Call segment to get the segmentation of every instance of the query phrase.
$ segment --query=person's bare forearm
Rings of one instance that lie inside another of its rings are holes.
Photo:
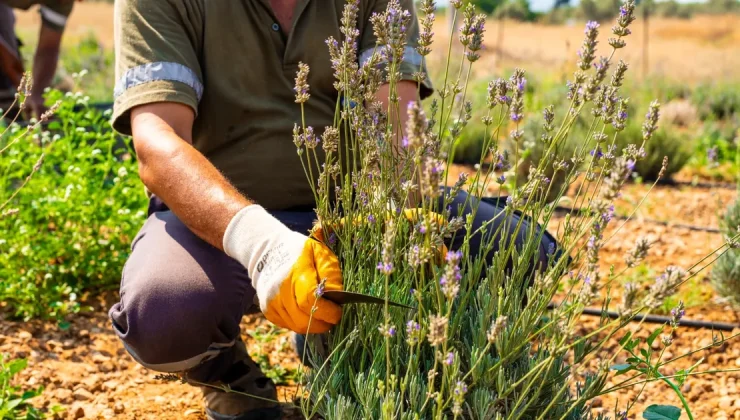
[[[32,91],[32,95],[40,98],[47,87],[51,86],[57,67],[59,56],[62,33],[46,26],[42,25],[40,32],[38,45],[35,53],[32,71],[33,80]]]
[[[48,48],[46,49],[37,49],[35,54],[33,68],[33,76],[32,95],[40,97],[43,95],[44,89],[51,86],[56,70],[59,54],[59,49]]]
[[[392,139],[394,152],[397,152],[402,146],[402,140],[406,133],[406,126],[408,119],[408,107],[410,103],[419,101],[418,91],[416,82],[403,80],[397,83],[398,104],[397,108],[390,103],[389,98],[390,84],[382,84],[376,94],[376,99],[383,104],[383,109],[388,113],[388,117],[393,127]],[[406,207],[415,207],[420,202],[421,198],[418,188],[416,191],[410,191],[407,197]],[[402,167],[403,163],[399,159],[399,166],[397,170],[399,174],[403,171]]]
[[[387,83],[381,85],[375,96],[377,100],[383,104],[384,110],[388,113],[388,117],[394,128],[393,139],[395,149],[401,147],[401,140],[405,134],[406,124],[408,117],[407,111],[409,103],[419,101],[416,82],[406,80],[398,81],[396,88],[399,100],[398,103],[398,109],[389,109],[390,105],[389,97],[390,85]]]
[[[179,133],[157,115],[140,111],[132,115],[134,143],[139,161],[139,174],[145,186],[168,206],[188,228],[205,241],[218,248],[223,250],[223,237],[227,227],[234,215],[246,206],[252,203],[235,188],[228,181],[207,159],[190,144],[190,133],[191,127],[183,128],[183,133]]]

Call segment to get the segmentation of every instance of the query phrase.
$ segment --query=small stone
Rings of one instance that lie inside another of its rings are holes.
[[[18,332],[17,336],[18,338],[23,340],[27,340],[32,338],[32,334],[30,332],[23,330],[22,330]]]
[[[119,385],[118,381],[112,380],[108,380],[103,383],[102,386],[106,391],[113,391],[117,389]]]
[[[54,351],[61,350],[63,346],[61,342],[54,340],[49,340],[45,342],[47,347],[50,351]]]
[[[67,404],[71,402],[73,398],[72,393],[73,395],[72,391],[66,388],[58,388],[54,393],[55,397],[59,400],[60,403]]]
[[[104,355],[100,353],[94,353],[91,359],[94,363],[99,364],[103,363],[110,360],[110,357]]]
[[[115,370],[115,367],[111,361],[107,361],[102,363],[99,367],[99,371],[105,373]]]
[[[73,396],[75,400],[82,401],[88,401],[94,399],[94,395],[89,391],[84,388],[79,388],[73,392]]]
[[[189,409],[185,411],[184,414],[185,417],[193,415],[197,415],[201,413],[201,410],[195,409]]]
[[[72,412],[74,420],[79,419],[85,417],[85,412],[84,408],[80,405],[78,405],[75,409],[73,406]]]
[[[97,375],[93,375],[84,378],[80,381],[81,387],[91,392],[97,392],[100,388],[100,380]]]
[[[731,408],[733,406],[734,402],[734,401],[731,397],[727,396],[722,396],[719,400],[718,407],[723,410],[727,410]]]
[[[595,408],[602,407],[603,405],[603,400],[599,397],[595,397],[592,401],[592,407]]]
[[[737,358],[735,361],[735,365],[739,367],[740,367],[740,358]]]
[[[164,404],[166,401],[167,400],[163,397],[161,396],[157,396],[155,397],[154,398],[154,402],[157,404]]]
[[[84,329],[79,331],[78,336],[81,338],[85,338],[89,336],[90,334],[90,332],[88,330]]]
[[[689,383],[685,383],[682,388],[682,392],[685,394],[689,393],[691,390],[691,385]]]
[[[116,402],[114,406],[114,413],[116,414],[120,414],[124,412],[124,405],[119,401],[120,402]]]

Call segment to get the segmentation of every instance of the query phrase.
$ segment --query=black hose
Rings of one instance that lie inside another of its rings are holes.
[[[694,231],[698,231],[710,233],[722,233],[722,231],[718,228],[691,225],[658,220],[646,218],[642,218],[638,220],[649,223],[685,229]],[[555,211],[559,213],[579,213],[584,209],[578,208],[571,208],[563,206],[556,206]],[[620,220],[635,220],[628,217],[629,216],[617,215],[615,214],[613,217]]]
[[[679,326],[689,327],[693,328],[710,329],[720,331],[732,331],[740,327],[738,324],[726,323],[710,321],[705,321],[685,319],[681,319],[678,323]],[[638,315],[633,316],[631,322],[640,322],[666,324],[671,322],[673,317],[656,315]],[[581,314],[592,316],[605,316],[611,319],[617,319],[621,316],[616,312],[610,311],[606,311],[596,308],[585,308]],[[554,309],[555,303],[548,304],[548,309]]]
[[[700,182],[682,181],[678,181],[670,179],[662,179],[657,182],[657,185],[664,186],[674,187],[687,186],[696,188],[713,189],[729,189],[734,190],[738,188],[737,184],[733,183],[719,182]]]

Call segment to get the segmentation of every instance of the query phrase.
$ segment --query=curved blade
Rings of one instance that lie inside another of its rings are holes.
[[[373,296],[360,293],[341,291],[325,291],[322,297],[339,305],[359,303],[365,303],[379,305],[385,305],[386,301],[384,299]],[[414,307],[396,302],[388,301],[388,305],[408,309],[414,310]]]

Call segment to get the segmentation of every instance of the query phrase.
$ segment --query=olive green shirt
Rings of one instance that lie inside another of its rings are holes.
[[[281,210],[314,205],[314,198],[292,139],[293,125],[301,122],[301,108],[295,101],[294,83],[299,61],[309,65],[310,99],[305,104],[306,124],[314,127],[317,134],[333,123],[337,97],[326,39],[331,36],[341,42],[340,21],[346,0],[299,0],[288,37],[283,33],[267,0],[116,0],[115,12],[116,82],[113,127],[121,133],[130,134],[130,110],[135,106],[157,102],[176,102],[190,106],[196,113],[193,131],[193,145],[211,161],[241,192],[268,209]],[[369,18],[375,12],[383,12],[388,4],[386,0],[360,0],[358,17],[358,56],[361,63],[372,55],[376,42]],[[402,79],[412,79],[413,73],[419,71],[422,59],[414,49],[418,35],[418,25],[415,13],[408,31],[409,40],[401,69]],[[402,7],[414,12],[413,0],[402,0]],[[427,85],[422,88],[422,96],[429,95],[431,87]]]
[[[43,24],[58,31],[63,31],[69,16],[73,8],[74,0],[0,0],[0,2],[14,8],[26,10],[32,6],[38,4],[40,5],[39,10]]]

